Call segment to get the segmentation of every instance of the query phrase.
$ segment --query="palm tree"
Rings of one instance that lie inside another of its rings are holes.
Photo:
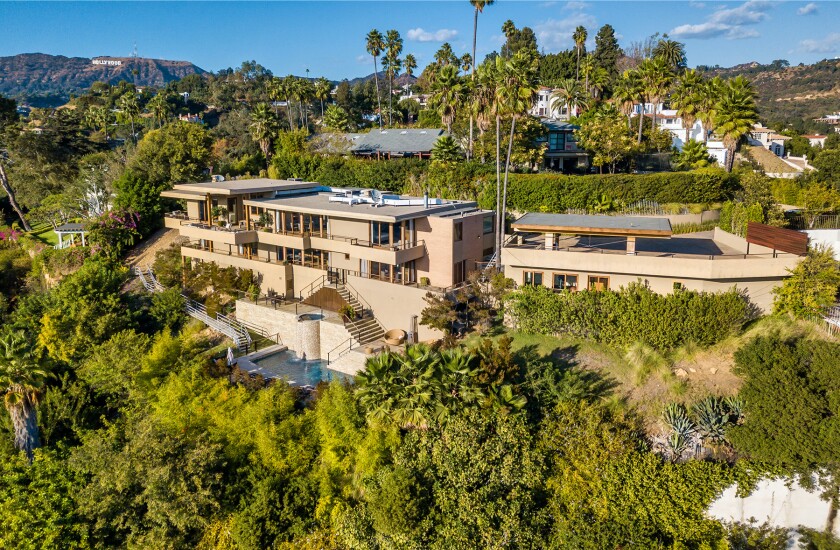
[[[595,69],[594,57],[591,55],[586,55],[583,60],[580,64],[580,70],[583,74],[585,82],[583,88],[585,95],[589,96],[590,94],[589,81],[590,77]]]
[[[758,116],[755,99],[756,94],[751,84],[743,76],[739,76],[726,82],[721,94],[715,120],[715,125],[718,133],[722,137],[724,145],[727,149],[726,170],[731,173],[734,161],[734,155],[738,144],[758,120]]]
[[[162,91],[149,101],[147,106],[151,112],[159,128],[167,121],[171,113],[171,107],[166,93]]]
[[[285,77],[277,84],[278,88],[278,94],[282,94],[285,99],[287,108],[287,114],[289,121],[290,130],[295,130],[296,126],[292,113],[291,102],[294,92],[296,78],[290,74]]]
[[[475,81],[470,98],[470,115],[475,118],[479,133],[481,138],[489,127],[494,114],[493,109],[495,94],[495,84],[496,80],[494,74],[495,65],[491,61],[478,67],[478,71],[475,77]],[[483,150],[481,162],[484,162]]]
[[[703,142],[707,143],[709,134],[714,133],[717,114],[718,109],[720,105],[720,99],[725,85],[723,80],[718,76],[704,82],[698,94],[698,117],[702,124],[704,133]]]
[[[577,54],[576,75],[576,79],[579,80],[580,76],[580,58],[581,52],[584,46],[588,36],[587,29],[583,26],[578,26],[575,30],[572,35],[575,45]]]
[[[582,93],[579,82],[571,78],[567,78],[560,81],[553,92],[550,107],[553,112],[561,106],[565,106],[568,118],[572,116],[572,109],[576,109],[580,103]]]
[[[411,54],[407,54],[403,62],[403,67],[405,74],[409,76],[413,76],[414,68],[416,70],[417,66],[416,58]]]
[[[130,122],[132,137],[136,144],[135,123],[134,125],[135,118],[139,115],[140,111],[137,97],[135,93],[130,91],[121,96],[118,101],[118,105],[120,110],[120,114],[124,121],[126,120]]]
[[[698,118],[700,103],[699,94],[703,83],[700,75],[694,69],[686,69],[680,77],[671,94],[670,101],[672,107],[676,109],[678,115],[682,120],[685,131],[685,138],[684,143],[688,143],[690,136],[690,131]]]
[[[382,35],[378,30],[374,29],[368,33],[366,40],[366,51],[373,56],[375,69],[374,74],[377,97],[377,101],[379,112],[379,124],[380,130],[382,129],[381,104],[378,81],[378,76],[377,59],[383,50],[385,46],[384,40]]]
[[[403,41],[398,31],[394,30],[389,30],[386,34],[385,44],[387,49],[385,60],[382,62],[387,64],[387,74],[389,81],[389,126],[392,126],[392,113],[393,81],[395,73],[398,73],[401,67],[401,61],[399,57],[403,48]]]
[[[625,71],[621,78],[617,81],[614,87],[612,97],[613,102],[617,107],[619,111],[627,117],[628,131],[631,126],[631,117],[635,103],[641,94],[640,90],[641,84],[636,71]]]
[[[504,112],[511,116],[511,126],[505,168],[505,173],[503,186],[500,223],[504,224],[506,213],[506,195],[515,128],[517,119],[522,116],[526,116],[533,104],[533,100],[537,90],[534,83],[537,69],[537,60],[533,58],[523,49],[515,54],[510,60],[505,63],[500,85],[497,89],[497,95]],[[500,251],[502,243],[501,239],[498,245]],[[503,225],[499,234],[503,234]]]
[[[659,102],[664,98],[671,86],[672,74],[667,64],[662,59],[645,59],[639,67],[640,74],[647,98],[653,106],[652,119],[652,127],[656,128],[656,115]]]
[[[475,78],[476,50],[478,17],[485,7],[493,4],[495,0],[469,0],[474,9],[474,24],[472,46],[471,82],[474,82]],[[472,158],[473,148],[473,117],[471,111],[469,121],[469,129],[468,158]]]
[[[14,430],[14,444],[17,449],[26,453],[28,460],[32,460],[34,450],[40,446],[40,442],[36,408],[45,382],[50,373],[40,366],[40,358],[35,352],[24,332],[6,333],[0,341],[0,390],[4,395],[4,403],[11,417]]]
[[[596,99],[599,98],[602,93],[609,83],[610,78],[608,72],[605,68],[596,66],[591,75],[591,87],[592,97]]]
[[[105,136],[107,142],[109,138],[108,131],[108,126],[110,115],[110,111],[104,106],[93,106],[88,108],[84,117],[87,125],[94,129],[101,129]]]
[[[435,63],[440,67],[447,65],[451,65],[459,59],[455,55],[451,45],[447,42],[444,42],[434,55]]]
[[[432,160],[442,162],[454,162],[460,160],[462,156],[458,145],[452,136],[445,135],[438,138],[438,139],[433,146],[432,153]]]
[[[256,106],[251,114],[251,122],[249,126],[252,138],[257,142],[268,164],[271,150],[271,143],[277,129],[277,122],[276,117],[267,104],[261,103]]]
[[[444,65],[438,72],[437,77],[432,87],[433,94],[430,101],[432,106],[436,109],[442,121],[447,126],[447,132],[451,133],[451,128],[455,118],[456,112],[463,98],[463,88],[458,72],[458,68],[453,65]]]
[[[684,44],[671,39],[666,34],[659,41],[653,50],[652,54],[655,59],[662,59],[672,72],[676,72],[686,67],[686,57]]]
[[[323,77],[320,77],[315,83],[315,97],[320,101],[321,111],[321,116],[323,120],[324,114],[324,101],[329,99],[332,88],[332,85],[330,81]]]

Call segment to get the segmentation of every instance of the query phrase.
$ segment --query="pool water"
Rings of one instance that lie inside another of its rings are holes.
[[[327,362],[320,360],[300,360],[293,351],[285,350],[253,361],[261,369],[263,376],[279,378],[285,380],[290,384],[296,386],[314,386],[322,381],[341,380],[352,380],[352,376],[327,368]]]

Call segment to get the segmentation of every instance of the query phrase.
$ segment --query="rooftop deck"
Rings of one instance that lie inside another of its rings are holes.
[[[714,239],[712,232],[703,232],[675,236],[669,239],[655,238],[636,238],[635,255],[640,256],[709,259],[730,259],[771,258],[776,256],[772,253],[746,254]],[[573,252],[627,255],[626,239],[621,237],[583,236],[558,237],[551,250]],[[534,233],[521,233],[521,242],[515,235],[505,244],[505,248],[518,249],[546,250],[545,235]]]

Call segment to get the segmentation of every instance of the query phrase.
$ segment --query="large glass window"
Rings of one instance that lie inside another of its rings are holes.
[[[609,277],[599,276],[589,276],[588,281],[588,286],[589,290],[594,291],[600,291],[609,289]]]
[[[483,217],[483,234],[489,234],[494,232],[495,220],[493,215],[488,215]]]
[[[537,286],[543,284],[543,273],[536,271],[525,271],[523,281],[525,285],[530,285]]]
[[[556,291],[568,290],[573,291],[577,290],[578,279],[577,275],[561,273],[554,273],[553,276],[552,288]]]
[[[565,149],[565,132],[551,132],[549,135],[549,151],[561,151]]]
[[[454,240],[455,242],[462,241],[463,239],[463,222],[456,222],[454,225]]]
[[[371,222],[371,241],[374,245],[385,246],[390,245],[390,224],[386,222]]]

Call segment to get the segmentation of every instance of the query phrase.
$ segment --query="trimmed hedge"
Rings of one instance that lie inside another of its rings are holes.
[[[709,203],[730,199],[739,187],[738,176],[714,169],[685,172],[669,172],[645,174],[625,174],[573,176],[554,174],[511,174],[508,187],[508,206],[511,210],[520,211],[562,212],[569,208],[580,209],[589,208],[604,196],[614,201],[629,204],[642,200],[649,200],[661,203]],[[491,186],[482,196],[481,205],[485,208],[492,208],[495,201],[495,186]]]
[[[662,295],[654,292],[640,283],[636,282],[618,290],[567,292],[556,293],[543,286],[526,286],[508,296],[505,305],[506,312],[515,327],[525,332],[547,334],[567,333],[617,346],[627,346],[636,342],[641,342],[657,349],[672,349],[690,342],[703,346],[709,346],[739,332],[747,321],[751,320],[753,310],[748,300],[735,289],[718,293],[677,290],[670,294]]]

